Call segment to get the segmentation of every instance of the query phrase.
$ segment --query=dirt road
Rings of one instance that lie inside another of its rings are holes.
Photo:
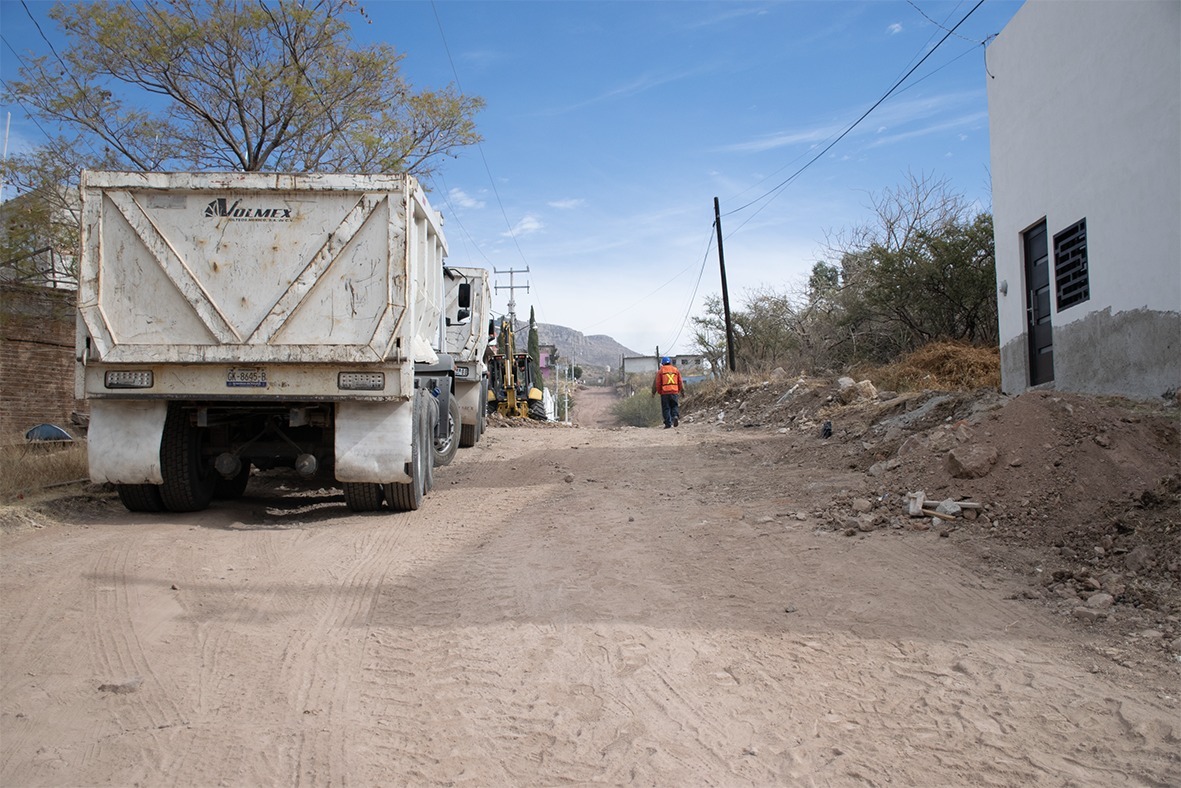
[[[109,497],[78,503],[58,521],[5,529],[0,536],[0,785],[521,785],[590,784],[685,785],[1160,786],[1181,784],[1181,708],[1175,674],[1096,659],[1101,644],[1018,597],[1019,580],[967,566],[955,540],[906,530],[861,539],[818,528],[815,513],[862,475],[823,468],[804,455],[795,463],[766,463],[757,449],[775,436],[761,431],[722,432],[697,424],[670,430],[599,429],[607,403],[595,392],[581,399],[576,428],[495,429],[436,475],[436,488],[418,513],[352,516],[335,490],[298,494],[255,480],[244,499],[186,516],[129,515]]]

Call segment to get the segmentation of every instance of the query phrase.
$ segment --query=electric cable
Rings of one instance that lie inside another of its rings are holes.
[[[900,78],[856,120],[831,142],[785,180],[760,196],[735,209],[729,211],[723,216],[731,216],[765,199],[768,201],[730,234],[733,234],[757,215],[786,187],[850,133],[878,107],[890,97],[930,56],[934,54],[945,41],[983,4],[985,0],[979,0],[971,10],[952,28],[913,66]]]

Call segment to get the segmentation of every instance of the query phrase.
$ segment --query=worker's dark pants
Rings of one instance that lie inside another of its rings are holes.
[[[674,421],[679,421],[679,395],[674,393],[672,394],[661,394],[661,406],[664,425],[667,427],[672,426]]]

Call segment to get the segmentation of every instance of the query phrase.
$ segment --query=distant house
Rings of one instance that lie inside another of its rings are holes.
[[[1181,387],[1181,19],[1181,4],[1173,0],[1116,3],[1028,1],[986,51],[1003,390],[1012,394],[1043,384],[1062,390],[1151,398]]]
[[[557,367],[559,363],[558,356],[558,352],[556,346],[552,344],[539,344],[538,348],[539,356],[539,366],[543,379],[552,384],[556,379],[557,371]]]
[[[669,357],[678,368],[686,382],[695,382],[703,379],[709,375],[708,365],[704,356],[683,354]],[[634,374],[642,374],[654,376],[660,365],[660,359],[656,356],[623,356],[621,364],[624,378]]]

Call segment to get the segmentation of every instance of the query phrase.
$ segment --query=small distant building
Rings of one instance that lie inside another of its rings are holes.
[[[688,383],[697,382],[709,376],[709,366],[704,356],[699,355],[681,354],[669,356],[670,360],[681,372],[683,379]],[[624,378],[633,375],[641,374],[654,376],[659,368],[660,364],[660,356],[623,356],[621,364]]]

